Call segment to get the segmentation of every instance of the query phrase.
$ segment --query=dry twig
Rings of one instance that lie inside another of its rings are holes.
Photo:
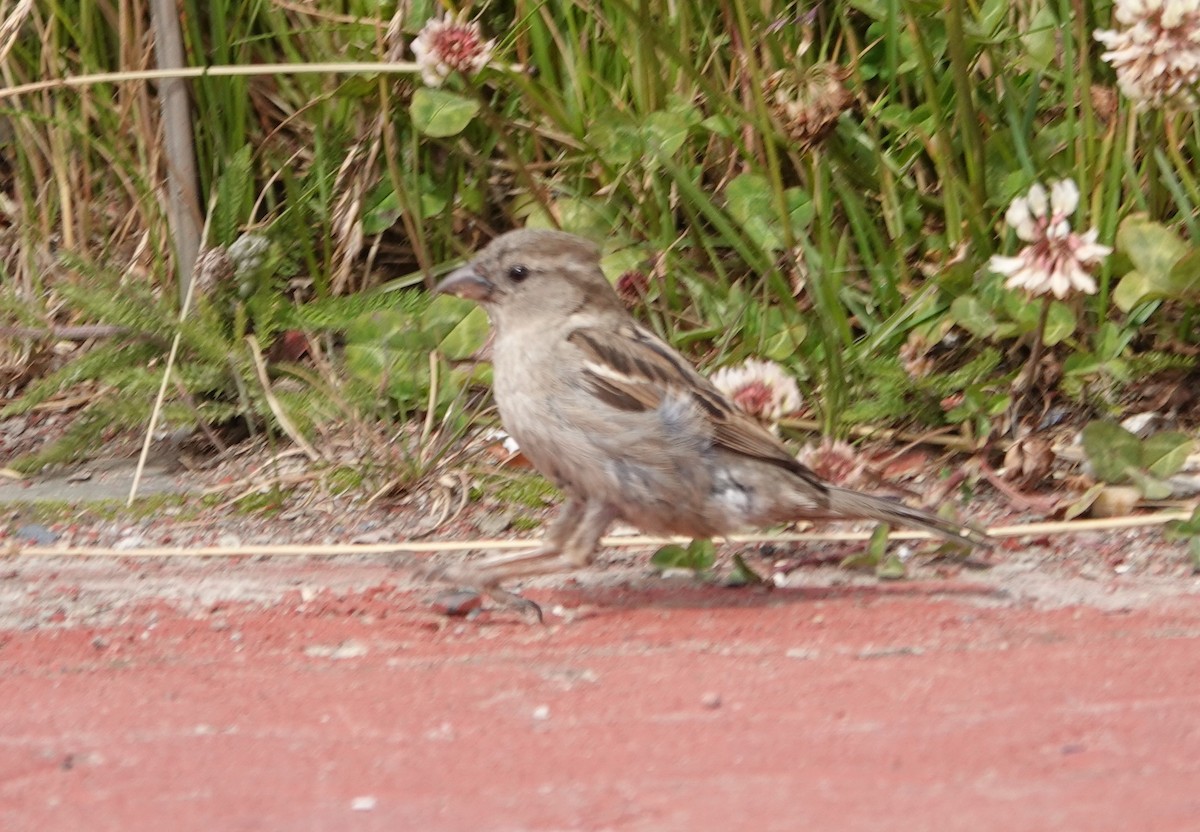
[[[526,548],[532,543],[528,540],[481,539],[458,541],[425,541],[407,540],[375,544],[250,544],[237,546],[178,547],[164,546],[124,549],[108,547],[31,546],[10,545],[5,554],[9,556],[49,557],[104,557],[137,558],[277,556],[304,557],[325,557],[343,555],[456,552],[484,549],[503,550]],[[1192,511],[1182,510],[1114,518],[1043,522],[993,527],[987,531],[992,537],[1001,538],[1058,535],[1125,528],[1156,526],[1192,517]],[[730,536],[727,541],[737,543],[846,542],[868,541],[872,532],[824,532],[820,533],[757,534]],[[600,544],[607,548],[641,548],[688,541],[684,538],[633,535],[605,538]],[[898,531],[888,537],[897,540],[917,540],[934,539],[928,532]]]

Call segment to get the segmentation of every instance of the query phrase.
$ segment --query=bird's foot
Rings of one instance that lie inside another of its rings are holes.
[[[516,610],[525,618],[535,620],[539,624],[544,624],[544,617],[540,606],[535,602],[515,592],[502,588],[499,584],[500,578],[483,571],[462,567],[443,567],[425,571],[422,577],[435,581],[454,584],[458,588],[442,591],[433,604],[447,615],[466,615],[479,608],[479,601],[484,597],[491,599],[498,607]]]

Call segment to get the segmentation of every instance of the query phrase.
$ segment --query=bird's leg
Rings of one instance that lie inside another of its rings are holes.
[[[603,503],[587,503],[572,496],[564,505],[540,546],[526,551],[493,555],[475,564],[441,570],[436,577],[476,589],[503,604],[530,610],[541,620],[541,610],[535,603],[501,587],[503,581],[586,566],[594,556],[599,540],[614,518],[615,512]]]

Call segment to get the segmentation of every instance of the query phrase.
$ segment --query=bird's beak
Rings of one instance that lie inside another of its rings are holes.
[[[479,274],[472,265],[469,264],[454,271],[441,281],[435,288],[435,292],[450,294],[466,299],[477,301],[486,301],[490,299],[496,288],[495,284]]]

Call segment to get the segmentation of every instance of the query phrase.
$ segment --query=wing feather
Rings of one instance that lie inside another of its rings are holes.
[[[822,494],[827,494],[827,487],[815,474],[796,460],[780,440],[758,422],[738,408],[707,379],[690,366],[680,355],[650,332],[631,323],[612,330],[583,326],[572,331],[567,340],[583,353],[588,390],[605,404],[623,411],[631,412],[656,410],[668,396],[689,396],[711,426],[713,443],[731,452],[767,462],[791,471]]]

